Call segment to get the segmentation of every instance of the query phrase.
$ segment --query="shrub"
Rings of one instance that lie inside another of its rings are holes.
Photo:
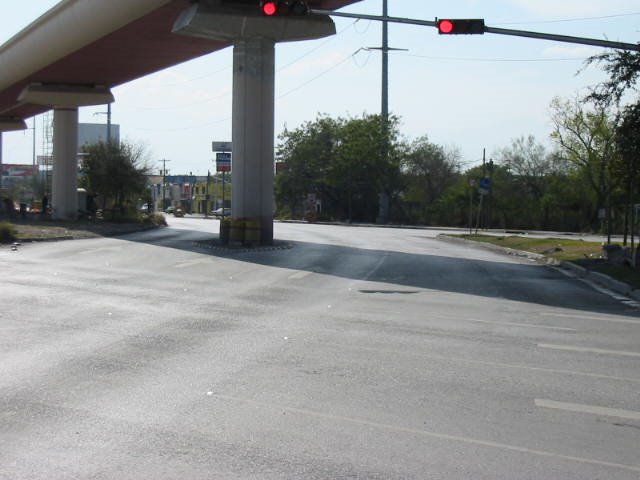
[[[9,243],[15,241],[17,237],[16,231],[13,225],[9,223],[1,222],[0,225],[0,243]]]
[[[142,221],[145,225],[162,226],[167,226],[165,215],[161,213],[151,213],[153,214],[145,215],[141,216]]]

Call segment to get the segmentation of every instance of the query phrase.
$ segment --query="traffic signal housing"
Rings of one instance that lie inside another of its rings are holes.
[[[442,35],[465,34],[484,34],[485,30],[485,24],[484,19],[436,19],[436,25],[438,29],[438,33]]]
[[[262,0],[260,3],[260,7],[264,16],[277,16],[290,15],[297,16],[306,15],[309,11],[309,9],[306,2],[302,0]]]

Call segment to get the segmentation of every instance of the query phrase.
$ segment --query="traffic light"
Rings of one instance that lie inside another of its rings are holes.
[[[456,34],[484,34],[485,26],[484,19],[438,19],[436,22],[439,34],[447,35]]]
[[[269,16],[274,16],[278,11],[278,2],[274,1],[262,1],[261,4],[261,9],[264,15]]]
[[[308,14],[309,9],[305,1],[301,0],[262,0],[260,3],[260,7],[264,16],[277,16],[290,15],[299,16]]]

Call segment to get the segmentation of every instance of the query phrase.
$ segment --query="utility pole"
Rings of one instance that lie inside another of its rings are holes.
[[[402,50],[389,47],[388,23],[388,0],[382,0],[382,8],[383,12],[380,18],[382,22],[382,47],[371,47],[366,50],[380,50],[382,54],[381,96],[381,126],[382,140],[381,149],[383,158],[387,159],[390,150],[389,139],[389,51],[394,50]],[[388,220],[388,198],[385,192],[379,194],[379,208],[378,223],[386,223]]]
[[[206,187],[205,200],[205,218],[208,218],[209,207],[210,193],[210,179],[211,175],[210,174],[210,170],[208,170],[207,173]]]
[[[111,142],[111,103],[109,103],[107,107],[107,144],[110,144]]]
[[[388,21],[384,20],[382,22],[382,76],[381,113],[383,124],[383,134],[385,145],[385,155],[388,150],[388,121],[389,117],[388,96],[389,83],[388,78],[388,55],[389,51],[388,38]],[[383,17],[388,18],[388,0],[383,0]]]
[[[111,103],[110,103],[108,104],[107,105],[107,112],[97,112],[93,114],[94,116],[99,115],[106,114],[107,116],[107,129],[106,142],[108,146],[111,142],[112,134],[111,136],[112,128],[112,114]]]
[[[32,155],[32,166],[35,167],[36,165],[36,118],[34,115],[33,120],[33,124],[32,131],[33,129],[32,148],[33,146]]]
[[[163,173],[162,194],[162,199],[163,197],[162,206],[162,210],[163,212],[166,208],[166,176],[167,172],[166,167],[166,162],[168,162],[171,160],[163,159],[161,161],[163,164],[162,175]]]

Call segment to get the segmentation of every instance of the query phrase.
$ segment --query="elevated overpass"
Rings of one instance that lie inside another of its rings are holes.
[[[63,0],[0,47],[0,132],[26,128],[24,119],[54,109],[54,145],[52,203],[55,218],[73,218],[77,214],[76,185],[78,107],[114,102],[111,88],[146,75],[230,46],[234,47],[232,141],[234,145],[233,167],[234,171],[232,218],[259,221],[261,225],[261,240],[266,244],[273,240],[273,219],[274,47],[277,42],[319,38],[336,33],[330,17],[316,15],[276,17],[262,17],[258,0],[123,0]],[[308,0],[308,7],[331,10],[337,9],[360,0]]]

